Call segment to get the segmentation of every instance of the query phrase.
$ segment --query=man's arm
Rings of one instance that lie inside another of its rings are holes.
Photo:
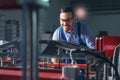
[[[52,39],[53,40],[59,40],[59,34],[60,36],[59,32],[59,28],[57,28],[53,34]],[[51,62],[53,63],[57,63],[57,58],[51,58]]]
[[[52,39],[53,40],[59,40],[59,34],[60,36],[59,31],[59,27],[58,30],[57,28],[53,34]]]
[[[83,24],[83,28],[84,28],[82,32],[83,32],[84,37],[87,45],[90,49],[95,49],[95,37],[92,31],[89,27],[86,26],[88,25]]]

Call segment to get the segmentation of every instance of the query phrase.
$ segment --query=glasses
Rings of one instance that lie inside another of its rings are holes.
[[[72,17],[68,19],[61,19],[61,18],[59,19],[63,22],[69,22],[74,18]]]

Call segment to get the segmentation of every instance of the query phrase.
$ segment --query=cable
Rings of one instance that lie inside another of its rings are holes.
[[[74,64],[74,61],[76,65],[78,63],[73,59],[72,52],[76,50],[77,49],[70,49],[70,54],[71,64]]]
[[[113,56],[113,60],[112,63],[115,64],[117,63],[115,62],[116,60],[115,61],[116,55],[117,47],[118,49],[120,46],[120,44],[116,46],[114,50]],[[111,69],[112,73],[112,80],[114,80],[114,72],[113,68]],[[118,57],[119,55],[120,54],[117,55]],[[117,68],[118,68],[118,67],[117,66]]]
[[[90,55],[92,55],[105,61],[111,65],[115,71],[117,78],[116,80],[120,80],[120,78],[118,72],[116,68],[107,58],[100,55],[98,54],[101,53],[105,53],[103,52],[91,51],[90,50],[80,49],[82,53],[83,52],[86,53]]]

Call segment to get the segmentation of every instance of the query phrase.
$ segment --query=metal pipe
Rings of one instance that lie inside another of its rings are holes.
[[[1,56],[0,59],[0,66],[3,66],[3,61]]]
[[[33,72],[33,76],[34,80],[38,80],[38,8],[35,6],[33,6],[32,17],[32,31],[33,29],[32,34],[32,52],[33,56],[32,54],[33,58],[32,56],[33,61],[33,65],[35,66],[32,66]]]
[[[22,30],[22,38],[20,46],[20,52],[23,63],[22,66],[23,67],[22,70],[22,80],[28,80],[27,77],[27,6],[25,5],[23,5],[22,14],[22,24],[23,22]]]

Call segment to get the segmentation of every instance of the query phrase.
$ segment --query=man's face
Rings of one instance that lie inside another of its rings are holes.
[[[69,32],[71,32],[73,28],[74,22],[74,18],[71,12],[63,12],[61,13],[60,14],[60,25],[63,27],[64,31]]]

